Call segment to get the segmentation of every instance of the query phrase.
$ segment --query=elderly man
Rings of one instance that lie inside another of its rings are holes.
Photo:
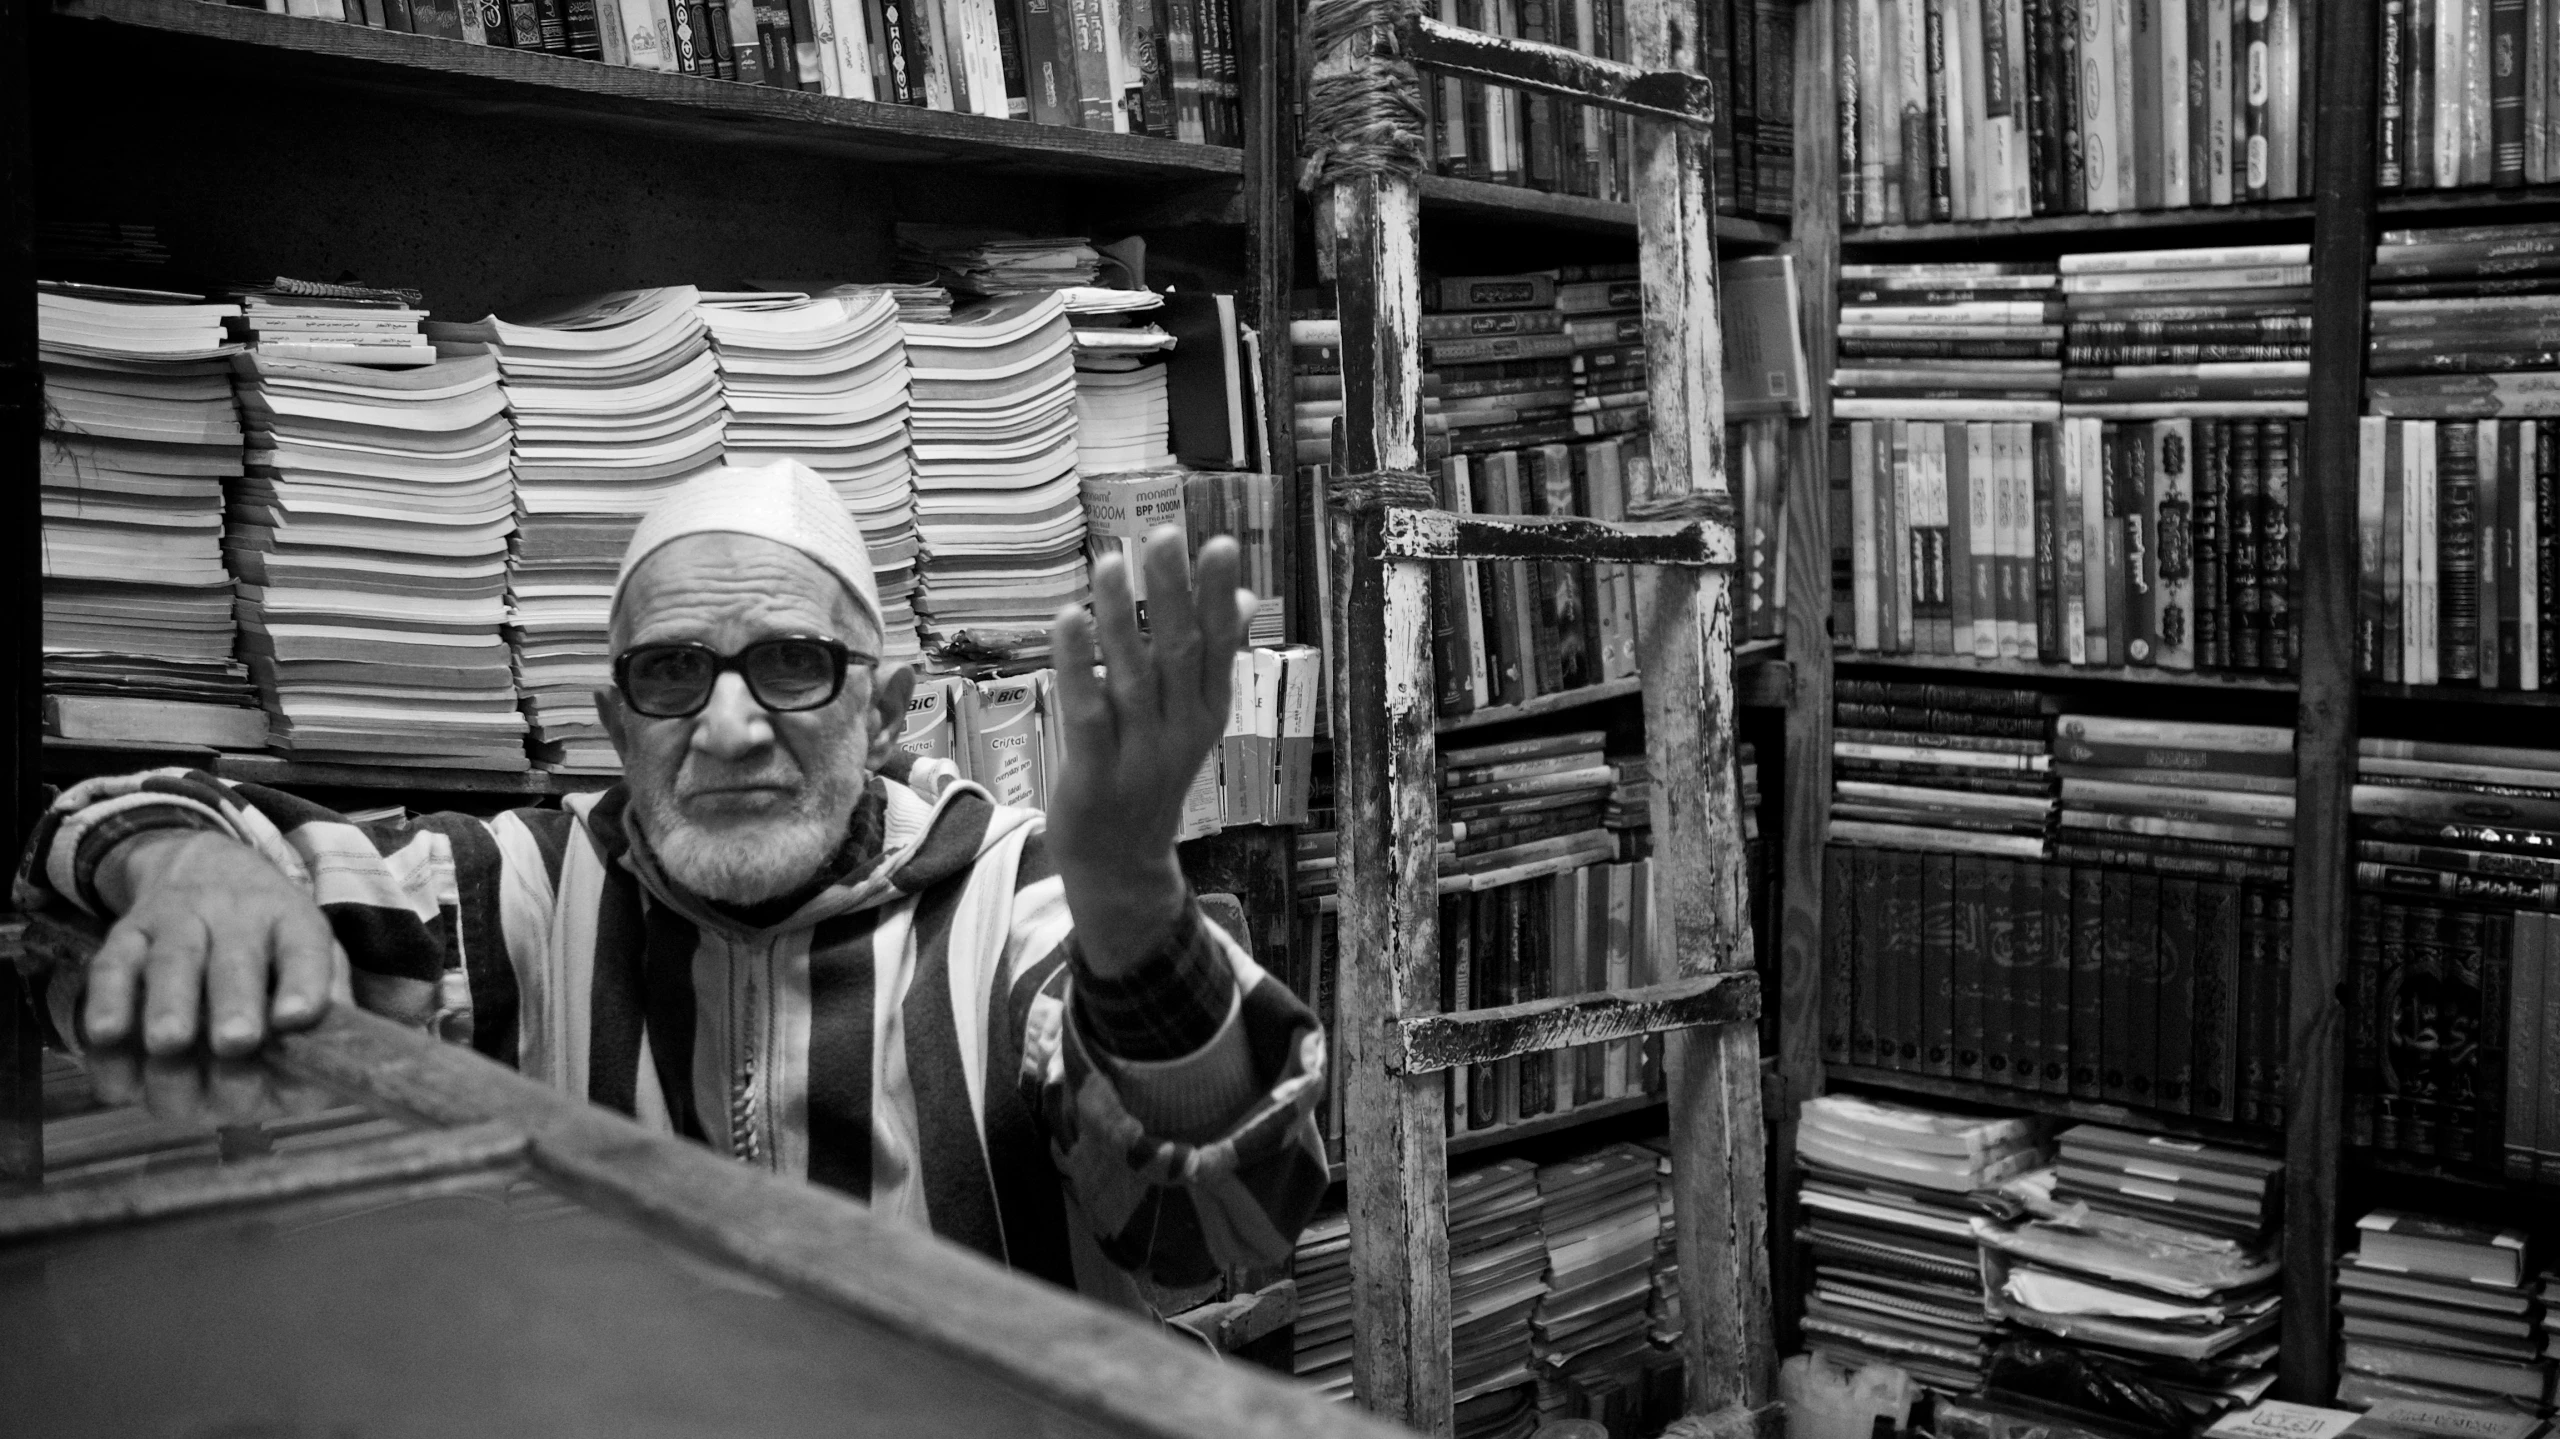
[[[1280,1259],[1325,1183],[1310,1113],[1322,1081],[1323,1039],[1307,1010],[1196,909],[1173,843],[1185,788],[1224,726],[1231,659],[1249,614],[1232,541],[1204,546],[1194,589],[1180,536],[1162,531],[1145,547],[1152,635],[1140,634],[1119,562],[1096,568],[1093,617],[1064,611],[1053,629],[1067,760],[1046,814],[1012,808],[899,747],[913,675],[878,667],[882,615],[864,542],[823,480],[791,463],[719,470],[688,481],[638,526],[612,604],[613,685],[597,698],[626,770],[622,784],[556,808],[357,825],[284,793],[175,770],[86,782],[63,795],[37,831],[24,884],[118,920],[78,985],[55,985],[56,1023],[104,1046],[139,1036],[151,1054],[249,1052],[271,1028],[308,1026],[337,994],[444,1032],[554,1085],[765,1166],[855,1194],[879,1211],[1101,1299],[1135,1302],[1129,1270],[1187,1283],[1223,1265]]]

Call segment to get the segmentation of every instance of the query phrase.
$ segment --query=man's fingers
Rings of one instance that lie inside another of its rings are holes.
[[[244,1125],[278,1115],[278,1110],[268,1085],[266,1068],[261,1064],[241,1059],[216,1057],[206,1062],[204,1088],[208,1110],[213,1120],[220,1125]]]
[[[1055,691],[1071,757],[1081,750],[1095,753],[1109,748],[1115,737],[1112,706],[1101,682],[1094,673],[1094,646],[1091,620],[1080,608],[1065,607],[1051,625]]]
[[[207,1042],[216,1055],[239,1056],[253,1051],[263,1037],[273,955],[276,947],[272,934],[234,929],[214,935],[207,951],[204,975]]]
[[[1091,591],[1091,609],[1111,696],[1127,719],[1130,708],[1142,702],[1154,704],[1147,642],[1139,630],[1127,565],[1121,557],[1113,554],[1094,567]]]
[[[210,938],[202,922],[191,915],[173,917],[156,928],[144,967],[143,1036],[146,1049],[155,1056],[181,1052],[195,1041],[202,1001],[204,972]]]
[[[139,977],[150,948],[150,939],[140,924],[130,917],[118,922],[89,961],[82,1018],[86,1045],[111,1047],[127,1041],[137,1025],[136,1004]]]
[[[146,1106],[154,1116],[166,1120],[195,1123],[206,1120],[205,1076],[197,1056],[184,1054],[171,1056],[151,1055],[142,1061],[142,1084]]]
[[[324,917],[317,910],[307,908],[290,912],[277,923],[275,933],[274,993],[270,1012],[273,1024],[280,1029],[298,1029],[316,1021],[329,1006],[335,938]]]
[[[94,1095],[99,1102],[110,1107],[129,1107],[143,1101],[143,1091],[139,1056],[127,1048],[92,1048],[83,1057]]]

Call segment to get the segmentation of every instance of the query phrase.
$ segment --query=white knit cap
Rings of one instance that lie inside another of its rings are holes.
[[[799,461],[784,459],[755,467],[727,465],[695,475],[680,485],[641,520],[627,549],[616,579],[612,606],[617,612],[624,588],[641,563],[662,546],[688,535],[730,533],[764,538],[801,552],[836,576],[877,626],[883,617],[867,545],[844,504],[824,479]]]

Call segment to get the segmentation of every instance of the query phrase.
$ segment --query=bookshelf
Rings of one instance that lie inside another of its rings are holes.
[[[2363,410],[2367,269],[2382,224],[2487,224],[2560,218],[2560,185],[2377,194],[2374,172],[2374,29],[2380,6],[2368,0],[2313,5],[2316,95],[2305,99],[2303,120],[2319,137],[2304,199],[2227,207],[1841,229],[1835,133],[1837,71],[1830,65],[1833,7],[1809,6],[1799,30],[1797,208],[1790,227],[1808,295],[1823,294],[1842,253],[1859,260],[2047,258],[2069,250],[2310,241],[2313,310],[2306,454],[2294,494],[2300,579],[2292,597],[2302,640],[2293,675],[2192,675],[1833,651],[1829,629],[1829,523],[1818,469],[1799,478],[1790,559],[1789,652],[1798,702],[1786,713],[1779,952],[1776,1122],[1803,1099],[1833,1088],[1975,1109],[2033,1112],[2277,1150],[2288,1164],[2280,1398],[2318,1403],[2331,1397],[2337,1377],[2331,1273],[2346,1223],[2378,1201],[2537,1223],[2536,1190],[2346,1146],[2343,981],[2355,952],[2349,788],[2355,783],[2357,743],[2374,719],[2396,722],[2386,734],[2433,733],[2470,723],[2519,731],[2560,701],[2554,693],[2360,681],[2352,645],[2357,605],[2354,424]],[[2285,1129],[2280,1133],[1823,1060],[1820,1033],[1825,912],[1821,863],[1831,796],[1831,697],[1836,675],[2029,681],[2065,695],[2139,695],[2145,712],[2218,719],[2275,705],[2291,712],[2296,762],[2291,983],[2285,1003]],[[1781,1309],[1803,1287],[1797,1249],[1781,1236],[1771,1249]],[[1782,1129],[1772,1140],[1773,1190],[1789,1193],[1795,1162]],[[1834,366],[1828,327],[1819,313],[1808,318],[1808,344],[1822,375]],[[1826,387],[1816,377],[1817,426],[1827,423]]]
[[[1425,218],[1463,219],[1537,225],[1558,231],[1583,232],[1632,238],[1636,230],[1635,207],[1631,204],[1431,173],[1420,179],[1420,198]],[[1786,242],[1787,225],[1761,217],[1721,214],[1714,218],[1714,234],[1720,246],[1775,247]]]

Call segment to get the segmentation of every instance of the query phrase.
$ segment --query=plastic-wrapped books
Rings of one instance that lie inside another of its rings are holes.
[[[972,662],[1035,663],[1047,657],[1047,623],[1060,606],[1084,601],[1089,573],[1084,551],[1085,524],[1076,471],[1078,450],[1071,329],[1059,300],[1046,293],[1002,298],[959,312],[948,323],[905,325],[911,372],[910,430],[916,470],[917,518],[923,547],[915,605],[926,652],[945,667]]]
[[[510,428],[496,363],[486,355],[458,355],[421,368],[379,369],[249,354],[238,357],[239,401],[249,438],[248,475],[235,494],[228,550],[238,577],[243,648],[273,717],[274,746],[299,758],[378,764],[522,770],[528,763],[503,624],[507,538],[514,525]]]
[[[225,482],[242,474],[242,432],[232,399],[223,323],[238,307],[203,303],[199,296],[42,283],[36,299],[45,408],[39,470],[43,523],[44,675],[50,732],[73,738],[151,739],[253,749],[265,742],[266,723],[235,654],[232,583],[221,557]]]
[[[904,665],[920,658],[911,601],[918,548],[913,477],[908,438],[908,365],[896,298],[881,288],[815,296],[705,294],[701,316],[710,330],[729,416],[725,447],[733,464],[754,465],[788,457],[827,478],[866,537],[883,607],[883,662]]]
[[[516,430],[515,479],[519,525],[508,568],[508,619],[514,641],[519,684],[542,763],[565,770],[613,770],[618,764],[592,697],[609,679],[609,609],[615,570],[638,520],[683,478],[722,462],[727,413],[698,290],[668,286],[551,302],[465,325],[431,324],[428,331],[441,347],[473,343],[492,347]]]
[[[408,367],[432,364],[438,356],[421,328],[427,314],[418,291],[378,289],[352,284],[312,282],[280,277],[268,284],[231,292],[241,305],[241,315],[229,322],[232,331],[262,355],[378,367]]]
[[[918,280],[929,278],[961,293],[988,296],[1040,293],[1093,285],[1102,267],[1102,254],[1081,237],[1033,238],[977,229],[923,224],[898,225],[898,257],[904,270]]]

